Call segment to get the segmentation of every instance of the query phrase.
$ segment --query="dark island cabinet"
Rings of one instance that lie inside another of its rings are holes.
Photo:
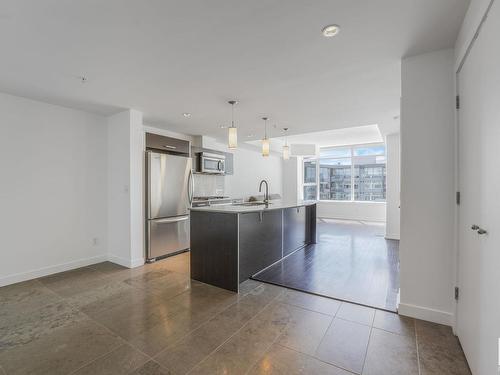
[[[282,210],[271,210],[273,211],[244,213],[240,214],[239,221],[239,281],[242,282],[282,258]]]
[[[294,207],[292,208],[287,208],[283,210],[283,221],[284,225],[283,236],[283,257],[302,247],[306,244],[306,207]]]

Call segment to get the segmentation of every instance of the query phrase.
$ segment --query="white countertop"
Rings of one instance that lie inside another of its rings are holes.
[[[257,212],[266,211],[296,207],[306,206],[313,205],[318,202],[314,200],[307,200],[309,201],[301,200],[288,201],[278,200],[271,200],[268,206],[262,205],[245,206],[241,205],[219,205],[200,207],[194,207],[189,210],[194,211],[212,212],[223,213],[229,213],[236,214],[240,213]]]

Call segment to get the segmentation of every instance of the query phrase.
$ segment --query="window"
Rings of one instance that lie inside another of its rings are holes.
[[[303,195],[305,200],[312,200],[316,199],[317,193],[317,175],[316,177],[317,159],[304,159],[303,177],[304,175],[303,184]]]
[[[304,159],[304,178],[303,183],[304,199],[315,199],[319,195],[319,200],[352,201],[385,201],[386,195],[386,169],[385,146],[381,144],[373,144],[344,147],[334,147],[320,148],[320,159]],[[317,180],[319,178],[319,190]]]
[[[386,170],[385,145],[374,145],[372,146],[361,146],[353,148],[353,154],[354,176],[353,180],[354,186],[354,201],[385,201],[386,195]]]

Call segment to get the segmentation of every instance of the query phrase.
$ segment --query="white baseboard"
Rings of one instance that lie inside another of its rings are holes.
[[[326,216],[324,215],[320,215],[322,216],[317,216],[317,219],[329,219],[338,220],[353,221],[372,222],[381,223],[385,223],[385,220],[378,218],[357,217],[352,217],[340,216],[330,215]]]
[[[77,268],[83,267],[102,262],[107,260],[107,255],[99,255],[91,258],[81,259],[74,261],[57,265],[45,267],[38,269],[20,273],[10,275],[0,278],[0,287],[12,284],[37,278],[46,276],[57,273],[71,270]]]
[[[451,326],[453,325],[454,317],[452,313],[434,309],[408,304],[400,303],[398,307],[398,313],[401,315],[407,316],[418,319],[432,322],[445,325]]]
[[[138,267],[144,265],[145,261],[144,258],[137,258],[132,260],[121,257],[112,254],[108,254],[107,260],[113,263],[123,266],[123,267],[132,268]]]

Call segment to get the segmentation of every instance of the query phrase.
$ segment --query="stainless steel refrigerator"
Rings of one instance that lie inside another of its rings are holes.
[[[148,262],[156,259],[184,251],[190,247],[189,225],[189,208],[192,202],[193,184],[191,161],[191,157],[146,151],[146,215],[147,221],[146,226],[147,234],[146,255]]]

